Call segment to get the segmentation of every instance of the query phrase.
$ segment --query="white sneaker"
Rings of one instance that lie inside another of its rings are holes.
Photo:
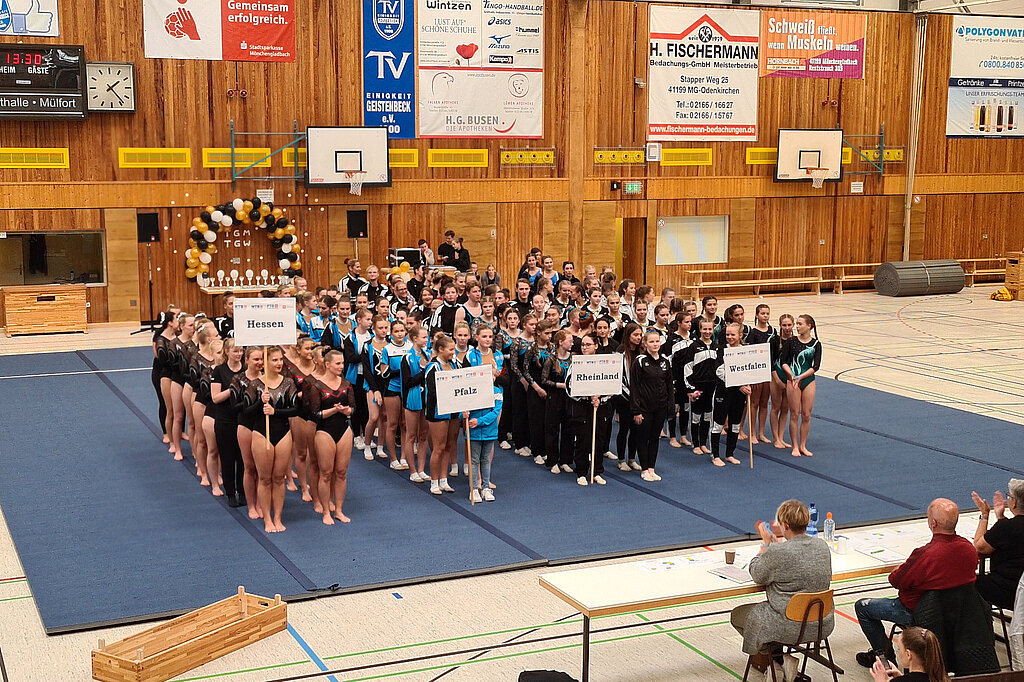
[[[482,497],[484,501],[489,502],[493,502],[495,498],[494,497],[493,491],[486,487],[482,492]]]
[[[594,483],[598,485],[606,485],[607,481],[600,475],[596,475],[594,478]]]
[[[795,656],[791,654],[785,654],[783,658],[782,670],[784,682],[794,682],[798,676],[799,659]]]
[[[617,456],[613,453],[609,451],[608,451],[603,454],[606,459],[613,460],[617,459]]]
[[[629,466],[631,470],[638,471],[642,471],[642,467],[640,466],[636,460],[634,460],[629,462]]]
[[[399,460],[399,465],[400,463],[399,469],[403,470],[407,470],[409,468],[408,463],[404,458],[403,458]]]
[[[401,466],[399,461],[395,460],[390,463],[390,468],[393,470],[400,470]]]
[[[356,436],[353,440],[353,444],[356,449],[361,450],[365,450],[365,444],[364,440],[362,436]]]
[[[522,456],[528,456],[528,453],[527,453],[525,448],[518,448],[514,450],[515,454]]]
[[[441,495],[442,491],[438,481],[431,481],[430,493],[436,495]]]
[[[557,474],[561,473],[561,469],[556,465],[550,469],[551,473],[556,474]]]
[[[627,471],[627,472],[631,470],[629,465],[625,462],[623,461],[619,463],[617,468],[621,471]]]
[[[480,491],[476,489],[473,489],[470,495],[470,499],[471,503],[479,503],[482,501]]]
[[[534,463],[539,465],[543,465],[545,462],[545,458],[539,455],[535,457],[534,458]]]
[[[377,457],[382,458],[387,458],[387,453],[385,448],[383,445],[379,445],[379,446],[375,444],[374,446],[377,450]]]
[[[586,478],[581,476],[582,477],[578,477],[576,481],[577,485],[582,486],[587,486],[588,482]]]
[[[440,482],[440,489],[444,492],[454,493],[456,491],[448,483],[446,479],[442,479]]]
[[[466,463],[463,466],[463,475],[468,476],[469,476],[469,467]]]
[[[572,467],[566,464],[560,465],[563,472],[569,473],[573,471]]]
[[[499,448],[504,449],[502,450],[507,450],[511,449],[511,444],[506,440],[502,440],[499,444]]]
[[[459,476],[458,475],[458,465],[456,464],[452,464],[449,471],[449,475],[455,477]]]
[[[364,455],[364,459],[370,461],[374,459],[373,451],[368,448],[363,449]]]

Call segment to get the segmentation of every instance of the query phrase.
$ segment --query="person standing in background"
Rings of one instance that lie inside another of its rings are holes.
[[[453,230],[447,230],[444,234],[445,242],[438,247],[437,254],[441,260],[441,265],[451,267],[455,267],[456,252],[455,241],[455,234]]]
[[[435,265],[435,254],[429,247],[428,243],[425,239],[421,239],[417,242],[421,257],[421,262],[426,266],[431,267]]]

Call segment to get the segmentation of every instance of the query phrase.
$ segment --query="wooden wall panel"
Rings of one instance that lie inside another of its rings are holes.
[[[545,203],[543,209],[543,219],[542,232],[531,246],[540,246],[545,253],[555,255],[556,261],[568,259],[569,207],[568,202],[559,202],[557,203]],[[557,256],[562,256],[560,260]],[[577,263],[578,267],[582,264]]]
[[[1002,256],[1008,251],[1019,251],[1024,245],[1024,230],[1018,218],[1024,208],[1024,197],[1020,194],[996,194],[992,195],[944,195],[927,197],[924,221],[925,235],[923,257],[927,259],[948,258],[990,258]]]
[[[107,314],[109,322],[140,322],[141,316],[140,276],[138,258],[137,212],[130,209],[108,209],[103,212],[103,222],[106,235],[106,276],[109,289],[107,297]]]
[[[834,200],[827,197],[794,199],[758,199],[755,238],[755,267],[787,266],[811,264],[823,264],[831,262],[833,235],[833,222]]]
[[[751,198],[738,198],[730,201],[729,212],[730,218],[729,241],[729,265],[734,268],[753,267],[755,257],[754,250],[756,201]]]
[[[465,247],[469,250],[471,260],[476,262],[481,270],[485,269],[488,263],[496,262],[496,233],[497,221],[496,204],[489,203],[479,204],[454,204],[445,206],[445,229],[454,230],[457,236],[463,238]]]
[[[889,235],[889,224],[890,198],[882,196],[849,196],[836,199],[834,223],[835,227],[832,253],[823,262],[846,263],[858,263],[881,262],[885,260]],[[899,224],[900,246],[902,251],[902,213]]]
[[[498,245],[495,265],[502,278],[502,286],[514,290],[515,277],[524,261],[525,254],[534,246],[542,246],[542,241],[545,217],[548,213],[550,204],[531,203],[503,203],[497,205],[497,239]],[[563,202],[561,212],[564,222],[567,226],[568,206]],[[487,264],[480,262],[481,268],[485,268]]]
[[[607,265],[616,266],[616,202],[584,202],[584,233],[583,264],[594,264],[600,274],[601,266]]]

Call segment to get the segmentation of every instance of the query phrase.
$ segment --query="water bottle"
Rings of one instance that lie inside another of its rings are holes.
[[[808,536],[815,537],[818,535],[818,530],[817,526],[818,522],[818,512],[814,503],[809,504],[810,517],[810,521],[806,532]]]
[[[831,512],[829,512],[824,523],[824,531],[825,539],[829,546],[833,547],[835,543],[835,523]]]

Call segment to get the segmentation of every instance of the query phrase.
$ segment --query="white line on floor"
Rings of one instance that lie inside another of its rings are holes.
[[[133,372],[138,371],[151,370],[151,367],[143,367],[139,368],[128,368],[101,370],[89,370],[68,372],[46,373],[20,375],[0,376],[0,379],[9,379],[32,378],[42,377],[65,376],[88,374],[110,373],[121,372]]]

